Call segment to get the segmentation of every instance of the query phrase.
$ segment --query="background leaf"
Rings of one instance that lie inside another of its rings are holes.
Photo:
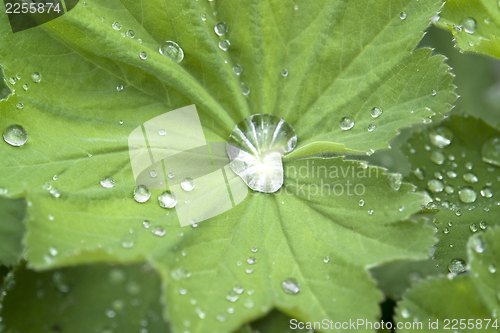
[[[424,329],[428,329],[428,320],[434,322],[439,319],[439,328],[432,331],[439,332],[449,332],[453,324],[448,325],[448,329],[444,328],[445,319],[458,319],[459,323],[462,318],[467,325],[470,318],[474,326],[468,327],[467,332],[498,332],[498,315],[500,308],[500,301],[498,292],[500,287],[500,276],[496,270],[500,265],[500,247],[498,241],[500,231],[499,227],[494,227],[484,233],[472,237],[468,243],[468,259],[470,263],[470,273],[458,275],[450,280],[444,277],[438,279],[434,278],[424,281],[417,285],[408,292],[398,307],[397,321],[403,322],[422,321]],[[414,330],[404,329],[400,332],[409,332]],[[486,327],[487,319],[491,320],[487,329]],[[464,329],[457,324],[456,328]],[[491,327],[496,323],[497,327]]]
[[[39,273],[20,267],[10,274],[6,282],[6,292],[2,302],[3,332],[38,332],[42,333],[63,332],[147,332],[170,332],[168,325],[163,321],[161,307],[157,291],[160,287],[160,278],[148,265],[118,266],[101,265],[83,266]],[[25,318],[28,312],[30,318]]]
[[[22,239],[25,232],[24,218],[25,216],[25,200],[20,199],[18,200],[11,200],[0,197],[0,263],[4,265],[9,266],[16,264],[19,260],[24,248],[22,243]]]

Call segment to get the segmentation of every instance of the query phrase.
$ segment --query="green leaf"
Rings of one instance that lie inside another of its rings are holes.
[[[500,245],[498,241],[500,234],[500,228],[494,227],[484,233],[470,237],[467,248],[470,270],[469,274],[461,274],[451,279],[445,277],[429,279],[420,283],[411,289],[405,296],[402,302],[398,305],[396,321],[406,325],[415,321],[422,322],[424,330],[429,330],[429,320],[433,323],[438,322],[438,329],[432,329],[433,332],[449,332],[453,325],[461,331],[466,329],[459,324],[466,322],[467,332],[497,332],[499,324],[498,314],[500,310],[500,276],[496,270],[500,267]],[[400,332],[409,332],[414,330],[401,328]],[[449,323],[453,319],[458,319],[458,323]],[[445,327],[447,318],[449,325]]]
[[[6,294],[3,298],[2,316],[5,333],[18,332],[37,332],[41,333],[66,332],[122,332],[126,333],[147,332],[170,332],[168,325],[163,321],[161,307],[157,290],[160,286],[160,278],[149,265],[113,266],[100,264],[38,273],[24,268],[19,268],[9,275],[6,284]],[[29,321],[25,316],[29,313]]]
[[[315,158],[290,161],[285,164],[287,175],[283,191],[274,195],[255,194],[229,212],[199,225],[194,232],[186,233],[178,247],[171,252],[157,252],[152,259],[166,283],[165,298],[177,306],[167,306],[168,316],[177,330],[181,330],[183,320],[192,322],[191,332],[204,332],[211,329],[226,331],[237,328],[243,318],[247,320],[261,316],[274,307],[292,317],[303,321],[321,321],[324,317],[342,321],[352,318],[370,318],[376,321],[382,296],[375,288],[375,283],[370,279],[366,267],[398,259],[423,259],[427,257],[427,247],[433,244],[432,229],[414,221],[399,222],[418,210],[423,201],[421,196],[411,192],[412,186],[404,183],[397,192],[389,186],[389,176],[382,173],[382,169],[370,167],[364,170],[360,162],[344,161],[340,157],[329,159]],[[300,286],[297,295],[286,294],[282,283],[293,278]],[[346,192],[350,184],[351,195],[339,193],[342,186]],[[362,186],[366,190],[363,195],[355,195],[354,188],[360,194]]]
[[[150,260],[163,276],[167,311],[176,330],[185,329],[185,319],[191,322],[190,332],[229,331],[276,308],[293,317],[318,321],[326,317],[345,319],[356,317],[377,319],[381,297],[366,268],[393,260],[424,259],[434,241],[431,229],[406,219],[419,210],[424,200],[409,184],[397,185],[397,176],[383,174],[383,169],[369,168],[376,175],[360,176],[363,163],[346,161],[341,158],[285,160],[285,188],[298,193],[252,194],[236,207],[193,228],[180,228],[175,212],[161,208],[155,200],[162,190],[153,190],[151,200],[142,204],[135,202],[132,195],[135,184],[129,158],[127,137],[133,130],[152,118],[187,105],[196,104],[207,142],[226,140],[235,124],[251,114],[266,113],[280,115],[295,128],[300,142],[295,157],[323,151],[366,151],[384,147],[399,129],[433,115],[447,112],[455,96],[449,71],[441,56],[432,57],[429,49],[414,50],[432,16],[440,9],[440,1],[395,0],[389,4],[373,0],[304,2],[295,10],[293,1],[249,2],[86,0],[63,16],[38,27],[12,34],[5,14],[0,14],[0,61],[8,78],[14,77],[14,94],[0,104],[0,129],[16,123],[24,126],[30,137],[21,148],[0,144],[0,184],[11,198],[26,196],[29,208],[28,233],[26,237],[28,266],[41,269],[99,261],[137,262]],[[168,39],[177,42],[184,50],[185,58],[178,64],[158,53],[159,46]],[[219,49],[214,27],[217,21],[226,21],[231,47],[225,52]],[[281,284],[290,277],[301,283],[299,295],[286,295]],[[323,179],[311,174],[303,177],[300,170],[310,168],[313,162],[329,171]],[[235,305],[225,297],[238,283],[244,285],[245,293]],[[343,195],[312,195],[311,191],[323,189],[323,181],[338,192],[343,187]],[[340,130],[339,121],[348,116],[356,121],[352,130]],[[105,176],[114,178],[114,188],[103,188],[99,183]],[[376,119],[369,114],[374,106],[382,108],[384,113]],[[236,77],[232,68],[240,63],[244,71]],[[153,234],[157,227],[166,230],[164,237]],[[252,266],[245,262],[252,255],[259,261]],[[331,177],[332,168],[348,174]],[[241,82],[251,93],[243,96]],[[311,253],[322,253],[313,262]],[[233,314],[226,313],[230,306],[236,307]],[[371,123],[376,126],[374,131],[366,130]],[[279,75],[286,67],[289,76]],[[142,227],[146,219],[151,227]]]
[[[493,57],[500,58],[500,6],[498,1],[494,0],[477,0],[473,1],[463,0],[451,0],[446,2],[439,16],[440,17],[436,24],[441,27],[450,30],[455,37],[457,46],[464,51],[479,52]]]
[[[457,87],[455,91],[460,97],[456,102],[451,114],[460,115],[468,114],[480,118],[487,123],[500,129],[500,90],[497,81],[497,76],[494,68],[498,64],[498,60],[481,54],[460,52],[454,45],[449,32],[431,25],[425,36],[420,43],[421,46],[432,47],[435,53],[444,54],[447,58],[447,64],[453,68],[453,72],[456,76],[454,79],[454,83]]]
[[[435,216],[434,221],[440,241],[436,246],[435,258],[439,260],[443,271],[448,272],[448,264],[454,259],[466,259],[465,245],[469,237],[476,232],[480,232],[498,223],[500,187],[498,177],[499,167],[482,161],[482,147],[494,137],[499,136],[499,132],[487,125],[482,121],[471,117],[465,118],[457,116],[451,116],[448,120],[433,126],[427,126],[414,134],[407,145],[402,145],[415,172],[405,179],[416,184],[420,190],[427,190],[434,200],[428,207],[439,211]],[[450,144],[442,149],[432,144],[429,137],[439,129],[448,129],[453,136]],[[459,192],[467,188],[473,190],[477,198],[472,202],[464,202],[460,197]],[[442,188],[440,192],[433,192],[431,184],[438,181],[442,183]],[[478,179],[473,183],[467,182],[464,177],[474,175]],[[440,165],[435,162],[441,160],[431,157],[441,155],[444,159]],[[418,176],[417,168],[422,174]]]
[[[0,197],[0,263],[4,265],[9,266],[16,264],[19,260],[24,248],[22,243],[22,239],[25,232],[24,220],[25,214],[25,200],[11,200]]]

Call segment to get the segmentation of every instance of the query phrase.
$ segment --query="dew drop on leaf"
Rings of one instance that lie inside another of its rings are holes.
[[[283,77],[287,77],[289,73],[287,69],[283,69],[281,72],[281,74]]]
[[[449,178],[456,178],[457,176],[456,172],[455,172],[451,170],[448,170],[450,171],[446,171],[448,172],[446,173]]]
[[[234,291],[230,291],[226,296],[226,299],[229,301],[234,303],[235,302],[239,299],[239,295]]]
[[[402,317],[406,319],[410,317],[411,315],[411,311],[410,313],[409,309],[405,308],[403,308],[401,312]]]
[[[29,85],[25,84],[21,87],[26,91],[28,90],[28,86]]]
[[[424,180],[424,175],[423,171],[419,168],[416,168],[413,172],[417,179],[422,180]]]
[[[151,230],[152,233],[157,236],[162,237],[166,234],[166,231],[164,227],[162,226],[154,226]]]
[[[102,179],[100,183],[103,188],[112,188],[116,185],[115,184],[114,180],[110,177],[104,177],[106,178]]]
[[[486,187],[487,188],[483,188],[480,192],[482,196],[483,197],[487,198],[491,198],[493,195],[493,194],[490,188]]]
[[[242,294],[244,291],[244,287],[240,285],[236,285],[233,289],[233,291],[237,294]]]
[[[49,190],[50,195],[55,198],[59,198],[61,194],[60,195],[60,191],[54,188],[53,188]]]
[[[486,142],[483,146],[482,149],[482,160],[487,163],[497,166],[500,166],[500,137],[494,137]]]
[[[378,118],[381,114],[382,116],[383,111],[382,109],[378,107],[373,107],[371,111],[371,116],[374,118]]]
[[[477,194],[473,189],[465,187],[465,188],[460,189],[458,193],[459,195],[459,199],[464,203],[470,203],[475,202],[477,198]]]
[[[161,54],[166,57],[177,63],[180,63],[184,58],[184,52],[182,48],[175,42],[171,41],[166,41],[160,46],[159,50],[160,54]]]
[[[245,119],[235,126],[229,138],[226,146],[226,150],[231,162],[230,167],[247,185],[251,190],[267,193],[273,193],[280,189],[283,183],[283,172],[282,155],[290,152],[295,149],[297,142],[297,137],[293,128],[282,119],[272,115],[260,114],[256,114]]]
[[[475,252],[479,253],[483,253],[485,250],[485,246],[483,240],[479,237],[474,237],[470,239],[469,243],[471,247]]]
[[[477,26],[477,25],[476,21],[472,18],[469,17],[462,20],[461,25],[464,31],[470,34],[471,34],[475,33]]]
[[[283,289],[285,293],[292,295],[297,294],[300,290],[300,285],[297,280],[296,280],[292,278],[287,278],[289,279],[285,279],[282,283],[282,289]]]
[[[360,199],[359,202],[359,206],[364,206],[365,202],[363,199]]]
[[[169,191],[165,191],[158,196],[159,205],[163,208],[174,208],[176,205],[178,201],[177,197],[174,193]]]
[[[476,232],[478,231],[478,228],[476,224],[475,223],[471,223],[473,224],[470,224],[470,228],[471,232],[475,233]]]
[[[480,228],[483,230],[485,230],[487,227],[486,223],[483,221],[482,220],[479,224]]]
[[[145,52],[140,52],[140,53],[139,55],[142,60],[146,60],[147,58],[147,53]]]
[[[26,130],[20,125],[10,125],[4,130],[3,134],[3,138],[5,142],[13,146],[21,146],[25,144],[27,142],[28,138],[28,134]]]
[[[116,21],[112,24],[112,27],[113,29],[118,31],[122,29],[122,24],[120,22]]]
[[[389,185],[392,190],[397,191],[400,189],[402,182],[402,178],[403,178],[401,174],[392,174],[388,176],[387,180]]]
[[[444,127],[440,127],[430,132],[429,135],[430,142],[436,147],[441,148],[443,148],[449,145],[452,141],[453,137],[453,133],[448,129]]]
[[[456,275],[460,273],[462,273],[466,271],[466,264],[464,260],[463,259],[455,258],[456,259],[452,259],[448,265],[448,269],[452,274]]]
[[[123,91],[124,88],[123,85],[118,85],[116,88],[116,89],[118,92]]]
[[[241,75],[241,74],[243,70],[242,66],[238,64],[236,65],[232,68],[234,74],[237,75]]]
[[[347,117],[345,117],[341,119],[339,124],[341,129],[344,130],[349,130],[353,127],[355,123],[354,122],[351,118]]]
[[[478,182],[478,178],[472,173],[467,173],[463,175],[463,178],[467,183],[472,184],[476,183]]]
[[[405,12],[401,12],[400,14],[400,18],[401,20],[405,20],[407,18],[407,14]]]
[[[218,45],[221,50],[223,51],[227,51],[229,49],[230,45],[230,44],[229,40],[225,39],[220,41],[219,41]]]
[[[219,36],[224,36],[228,31],[228,27],[225,22],[219,22],[215,24],[214,29],[215,33]]]
[[[454,188],[452,186],[448,185],[446,185],[444,189],[447,194],[453,194],[454,192]]]
[[[247,259],[247,263],[250,264],[255,264],[257,261],[258,260],[254,257],[250,257]]]
[[[488,267],[488,271],[493,274],[497,271],[496,266],[495,266],[492,264],[491,263]]]
[[[367,128],[367,131],[370,132],[374,131],[376,129],[376,125],[372,124],[369,124]]]
[[[146,220],[142,222],[143,227],[147,229],[149,228],[151,224],[150,223],[150,222]]]
[[[435,151],[431,153],[431,158],[430,156],[431,161],[438,165],[442,165],[444,163],[445,159],[445,157],[442,152],[438,151]]]
[[[143,203],[149,200],[151,193],[149,189],[147,189],[144,185],[140,185],[136,187],[135,186],[133,193],[134,198],[136,202]]]
[[[181,186],[183,190],[188,191],[190,191],[194,189],[195,187],[195,181],[191,178],[187,177],[181,182]]]
[[[430,191],[434,193],[438,193],[443,191],[444,186],[442,182],[441,181],[436,179],[431,179],[433,180],[428,181],[427,186]]]

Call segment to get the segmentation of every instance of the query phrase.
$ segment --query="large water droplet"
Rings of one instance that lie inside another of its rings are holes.
[[[31,74],[31,78],[33,82],[38,83],[41,81],[42,77],[42,76],[39,72],[35,72]]]
[[[283,289],[285,293],[292,295],[297,294],[300,290],[300,286],[297,280],[296,280],[292,278],[287,278],[289,279],[285,279],[282,283],[282,289]]]
[[[500,137],[494,137],[486,142],[483,146],[482,149],[482,160],[487,163],[498,166],[500,167]]]
[[[102,179],[100,183],[102,187],[107,188],[112,188],[116,185],[115,184],[114,180],[110,177],[105,177],[107,178]]]
[[[462,189],[458,192],[460,200],[464,203],[470,203],[475,202],[477,198],[477,193],[472,189],[467,187]]]
[[[151,193],[149,189],[147,189],[144,185],[140,185],[134,188],[133,195],[136,202],[143,203],[149,200]]]
[[[462,20],[461,25],[464,31],[470,34],[471,34],[475,33],[477,25],[475,20],[472,18],[469,17]]]
[[[456,275],[460,273],[462,273],[466,271],[466,264],[464,260],[462,259],[456,258],[451,260],[448,266],[448,270],[452,273]]]
[[[351,118],[347,117],[345,117],[341,119],[339,124],[341,129],[344,130],[349,130],[353,127],[355,123],[354,122]]]
[[[219,36],[224,36],[228,31],[228,27],[225,22],[218,22],[214,27],[214,29],[215,33]]]
[[[183,60],[184,56],[184,53],[182,48],[176,43],[172,41],[166,41],[160,46],[159,50],[160,54],[161,54],[166,57],[177,63],[179,63]]]
[[[28,134],[26,130],[20,125],[10,125],[4,130],[3,137],[4,141],[9,144],[13,146],[21,146],[25,144],[27,142],[28,138]]]
[[[164,192],[158,196],[159,205],[163,208],[174,208],[176,205],[178,200],[176,195],[175,194],[175,193],[168,191]]]
[[[432,144],[437,147],[439,148],[443,148],[449,145],[452,141],[453,137],[453,133],[448,129],[444,127],[441,127],[436,129],[429,133],[429,138]]]
[[[280,189],[283,183],[283,167],[281,159],[282,155],[290,152],[295,149],[297,142],[297,137],[293,128],[282,119],[272,115],[256,114],[245,119],[234,128],[229,138],[226,148],[229,157],[231,161],[230,166],[233,171],[242,178],[245,183],[253,190],[268,193],[273,193]]]

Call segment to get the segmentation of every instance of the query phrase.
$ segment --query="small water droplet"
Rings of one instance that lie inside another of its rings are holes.
[[[54,257],[58,255],[58,250],[54,247],[49,247],[49,254]]]
[[[166,234],[166,232],[165,227],[157,225],[159,226],[154,226],[151,230],[152,233],[157,236],[162,237]]]
[[[139,55],[142,60],[146,60],[147,58],[147,53],[143,51],[142,53],[141,51]]]
[[[61,194],[60,191],[54,188],[53,188],[49,190],[50,195],[55,198],[59,198]]]
[[[143,227],[147,229],[149,228],[151,224],[150,223],[150,222],[146,220],[142,222]]]
[[[401,20],[405,20],[407,18],[407,14],[405,12],[401,12],[400,14],[400,18]]]
[[[243,70],[242,66],[238,64],[236,65],[232,68],[234,74],[237,75],[241,75],[241,74]]]
[[[257,261],[257,259],[253,257],[249,257],[247,260],[247,263],[250,264],[255,264]]]
[[[375,210],[371,209],[369,211],[368,209],[368,214],[371,215],[373,215],[374,211]]]
[[[424,175],[423,171],[419,168],[416,168],[413,172],[416,177],[420,180],[424,180]]]
[[[429,138],[432,144],[437,147],[439,148],[443,148],[449,145],[452,141],[453,137],[453,133],[447,128],[443,127],[439,127],[429,133]]]
[[[296,280],[292,278],[287,278],[289,279],[285,279],[282,283],[282,289],[283,289],[285,293],[292,295],[297,294],[300,290],[300,285],[297,280]]]
[[[435,151],[431,153],[431,158],[430,156],[431,161],[438,165],[442,165],[444,163],[445,159],[445,157],[442,152],[438,151]]]
[[[488,267],[488,271],[493,274],[497,271],[496,267],[492,264],[491,263]]]
[[[228,27],[225,22],[219,22],[215,24],[214,29],[215,33],[219,36],[224,36],[228,31]]]
[[[432,96],[436,96],[437,95],[437,91],[436,90],[432,90],[431,94]]]
[[[434,193],[438,193],[443,191],[444,186],[442,182],[441,181],[436,179],[431,179],[433,180],[428,181],[427,185],[428,189]]]
[[[456,259],[452,259],[448,265],[448,269],[452,274],[456,275],[460,273],[462,273],[466,271],[466,264],[464,260],[463,259],[455,258]]]
[[[106,177],[100,181],[101,186],[104,188],[112,188],[116,185],[115,184],[114,180],[110,177]]]
[[[402,178],[403,178],[401,174],[397,173],[398,174],[390,174],[387,179],[389,186],[392,190],[397,191],[399,190],[402,184]]]
[[[472,232],[474,233],[478,231],[478,228],[476,224],[474,223],[470,224],[470,227],[469,227],[471,231]]]
[[[471,247],[475,252],[480,253],[484,252],[485,250],[485,246],[483,241],[482,238],[478,237],[472,237],[469,241],[469,243]]]
[[[195,181],[191,178],[187,177],[181,182],[181,186],[183,190],[188,191],[190,191],[194,189],[195,187]]]
[[[28,90],[28,85],[27,84],[23,84],[22,88],[26,91]]]
[[[452,186],[448,185],[444,187],[444,189],[447,194],[453,194],[454,192],[454,188]]]
[[[118,31],[122,29],[122,24],[120,22],[116,21],[112,24],[112,27],[113,29]]]
[[[450,232],[449,228],[447,227],[446,227],[443,232],[445,234],[449,234]]]
[[[229,49],[230,45],[230,44],[229,40],[225,39],[220,41],[219,41],[218,45],[221,50],[223,51],[227,51]]]
[[[254,247],[250,250],[254,253],[256,253],[258,250],[258,248],[256,247]]]
[[[462,189],[458,191],[459,197],[459,199],[464,203],[470,203],[475,202],[477,198],[477,193],[472,189],[467,187]]]
[[[171,41],[166,41],[160,46],[159,50],[160,54],[164,56],[177,63],[180,63],[184,58],[184,52],[182,48],[175,42]]]
[[[123,85],[118,85],[116,88],[116,89],[118,92],[123,91],[124,87]]]
[[[163,208],[174,208],[176,205],[178,201],[177,197],[174,192],[166,191],[164,192],[158,196],[159,205]]]
[[[138,185],[140,186],[135,187],[133,193],[134,198],[136,202],[143,203],[149,200],[151,193],[149,189],[147,189],[147,187],[143,185]]]
[[[451,170],[448,170],[450,171],[446,171],[448,172],[446,173],[449,178],[456,178],[457,176],[456,172],[455,172]]]
[[[374,131],[376,129],[376,125],[372,124],[369,124],[367,128],[367,131],[370,132]]]
[[[244,287],[240,285],[236,285],[233,289],[233,291],[237,294],[242,294],[244,291]]]
[[[487,198],[491,198],[493,195],[493,194],[490,188],[486,187],[487,188],[483,188],[480,192],[483,197]]]
[[[288,69],[284,69],[281,71],[281,75],[284,77],[287,77],[289,73]]]
[[[382,109],[378,107],[375,107],[371,109],[371,116],[374,118],[378,118],[381,114],[382,116],[383,111]]]
[[[324,263],[328,263],[330,260],[331,259],[327,256],[323,259]]]
[[[229,301],[234,303],[235,302],[239,299],[239,295],[235,292],[234,291],[230,291],[226,296],[226,299]]]
[[[481,229],[484,230],[488,227],[487,226],[485,222],[483,221],[481,221],[480,224],[479,223]]]
[[[5,142],[13,146],[21,146],[25,144],[27,142],[28,138],[28,134],[26,130],[20,125],[10,125],[4,130],[3,137]]]
[[[341,119],[339,124],[341,129],[344,130],[349,130],[353,127],[355,123],[354,122],[351,118],[347,117],[345,117]]]
[[[463,179],[468,183],[473,184],[478,182],[478,178],[472,173],[467,173],[463,175]]]
[[[223,313],[220,313],[216,315],[216,319],[220,322],[224,322],[227,318],[227,315]]]
[[[23,103],[19,103],[15,106],[19,109],[23,109],[24,108],[24,104]]]
[[[500,167],[500,137],[495,137],[490,139],[486,142],[485,143],[482,148],[482,160],[487,163]]]
[[[360,200],[359,201],[359,206],[361,206],[361,207],[365,205],[365,201],[362,199]]]
[[[200,308],[199,307],[195,309],[195,313],[197,314],[200,319],[204,319],[206,315],[204,311]]]
[[[202,13],[200,16],[202,20],[202,21],[206,21],[207,17],[207,14],[206,13]]]
[[[475,33],[477,24],[476,25],[476,21],[472,18],[469,17],[462,20],[461,25],[464,31],[470,34],[471,34]]]

